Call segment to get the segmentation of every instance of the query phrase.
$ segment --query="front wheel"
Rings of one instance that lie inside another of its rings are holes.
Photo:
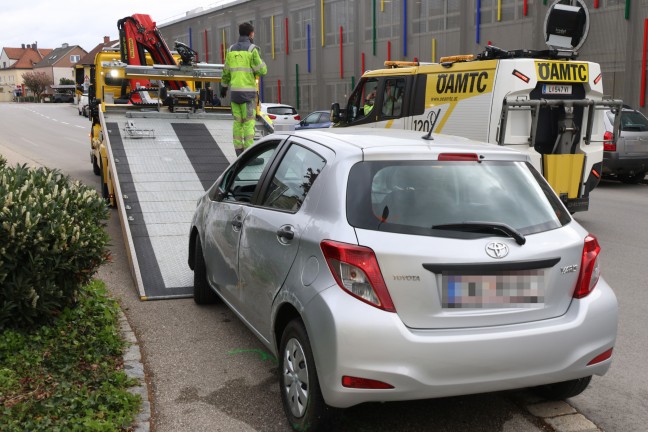
[[[217,294],[212,290],[207,281],[207,273],[200,239],[197,235],[195,243],[194,255],[195,259],[194,268],[194,282],[193,297],[196,304],[202,305],[215,303],[218,299]]]
[[[560,400],[570,398],[581,394],[588,386],[591,380],[591,376],[582,378],[536,387],[535,386],[534,391],[545,398],[552,400]]]
[[[331,408],[326,406],[320,389],[314,360],[308,336],[302,320],[295,319],[287,325],[282,335],[279,353],[279,379],[282,402],[285,413],[291,426],[298,431],[307,431],[327,430]]]

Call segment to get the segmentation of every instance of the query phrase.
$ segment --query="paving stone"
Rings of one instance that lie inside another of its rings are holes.
[[[575,413],[576,411],[573,407],[565,402],[561,401],[552,401],[550,402],[546,402],[535,404],[528,405],[527,408],[530,413],[538,417],[544,417],[542,418],[552,417]]]
[[[572,415],[567,415],[543,419],[557,431],[555,432],[600,432],[596,425],[586,418],[581,414],[570,414]]]
[[[141,359],[141,354],[138,346],[136,345],[132,345],[126,349],[126,351],[123,356],[124,362],[126,362],[132,360],[140,361]]]

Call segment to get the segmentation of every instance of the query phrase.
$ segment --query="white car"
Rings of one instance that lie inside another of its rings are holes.
[[[78,114],[87,117],[89,116],[89,104],[88,93],[84,93],[79,97],[78,106]]]
[[[477,143],[461,138],[436,135],[431,139],[415,131],[349,127],[276,133],[263,138],[234,161],[200,200],[191,225],[188,256],[194,275],[194,302],[202,304],[221,300],[235,312],[278,360],[279,390],[288,422],[296,430],[326,430],[328,407],[345,408],[371,401],[402,401],[536,387],[545,397],[562,399],[580,394],[589,385],[591,375],[604,375],[610,366],[617,329],[617,299],[601,274],[598,242],[570,214],[539,172],[532,167],[526,155],[502,146]]]
[[[279,125],[292,125],[296,126],[299,125],[301,118],[296,109],[290,105],[273,103],[260,103],[261,112],[266,114],[271,119],[274,126]]]

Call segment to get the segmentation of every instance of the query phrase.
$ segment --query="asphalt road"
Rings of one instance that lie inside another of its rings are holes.
[[[152,396],[155,431],[289,431],[282,409],[276,376],[276,362],[240,321],[223,305],[199,307],[190,299],[140,302],[131,278],[117,214],[113,211],[108,227],[112,240],[113,262],[102,267],[98,276],[106,282],[114,296],[119,300],[141,344]],[[645,306],[648,302],[648,278],[645,272],[648,260],[644,245],[648,243],[648,185],[627,185],[604,181],[593,193],[590,212],[576,214],[576,219],[599,238],[602,248],[603,275],[617,293],[620,306],[619,332],[612,368],[605,377],[595,377],[589,389],[569,402],[604,431],[643,432],[648,430],[648,374],[644,365],[648,352]],[[367,404],[347,410],[340,424],[340,430],[359,431],[498,431],[507,432],[549,430],[524,408],[526,393],[505,392],[403,403]],[[89,185],[98,186],[98,177],[93,175],[89,157],[88,120],[77,115],[76,107],[66,104],[0,104],[0,153],[11,161],[57,168]]]

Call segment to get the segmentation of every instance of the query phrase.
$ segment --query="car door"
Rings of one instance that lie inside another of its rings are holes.
[[[239,283],[238,252],[241,229],[251,208],[251,203],[261,182],[262,177],[281,141],[271,141],[256,146],[253,150],[249,151],[235,164],[229,168],[223,176],[214,198],[210,203],[205,223],[205,230],[203,244],[208,281],[232,307],[238,308],[241,301],[241,295]]]
[[[244,305],[241,309],[247,321],[266,339],[270,339],[271,313],[273,300],[282,286],[296,257],[301,236],[311,219],[312,212],[302,211],[304,207],[313,208],[319,195],[316,191],[311,194],[311,189],[316,179],[324,168],[327,158],[332,158],[332,152],[325,147],[313,144],[301,145],[306,142],[293,139],[279,157],[280,161],[270,172],[258,201],[258,206],[251,210],[244,221],[241,237],[239,252],[240,281]]]

